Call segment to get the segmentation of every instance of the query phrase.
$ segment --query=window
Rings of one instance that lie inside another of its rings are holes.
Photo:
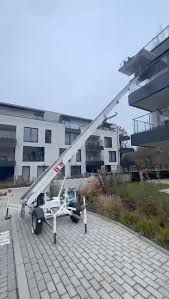
[[[65,132],[65,144],[67,145],[71,145],[74,140],[76,139],[79,134],[77,133],[73,133]]]
[[[24,182],[29,182],[30,178],[30,166],[23,166],[22,169],[22,177]]]
[[[52,131],[51,130],[47,130],[46,128],[45,133],[45,143],[51,143],[51,139]]]
[[[73,176],[77,176],[81,175],[81,166],[71,166],[71,174],[72,178]]]
[[[78,150],[77,154],[76,155],[76,162],[81,162],[81,150]]]
[[[116,151],[109,151],[109,162],[116,162]]]
[[[24,127],[24,142],[38,142],[38,130],[39,129],[35,128]]]
[[[23,149],[23,161],[44,161],[44,147],[38,147],[24,146]]]
[[[111,148],[112,146],[112,138],[110,137],[104,137],[104,142],[105,148]]]
[[[37,177],[41,176],[43,173],[44,171],[45,173],[45,170],[49,167],[47,166],[37,166]]]
[[[65,148],[59,148],[59,157],[65,150]]]

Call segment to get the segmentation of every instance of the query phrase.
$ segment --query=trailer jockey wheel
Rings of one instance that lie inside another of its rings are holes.
[[[39,219],[37,211],[37,209],[34,209],[32,215],[32,226],[33,232],[37,235],[39,235],[40,234],[42,230],[43,220],[41,219]]]
[[[70,214],[70,219],[73,221],[71,222],[78,223],[80,219],[77,218],[73,216],[74,215],[73,214],[78,216],[80,217],[80,213],[81,209],[79,204],[77,202],[73,202],[73,201],[69,203],[69,207],[77,208],[76,209],[76,210],[72,212],[74,213],[71,215]]]

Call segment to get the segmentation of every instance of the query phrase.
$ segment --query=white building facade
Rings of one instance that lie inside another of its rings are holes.
[[[21,177],[26,181],[30,181],[34,180],[51,164],[56,160],[59,156],[73,141],[90,122],[91,120],[62,114],[4,103],[0,103],[0,181],[15,178]],[[115,171],[120,164],[119,153],[120,146],[119,139],[119,133],[114,129],[104,127],[96,130],[95,134],[91,136],[74,157],[72,157],[71,162],[67,165],[65,170],[68,176],[78,176],[93,172],[97,172],[97,169],[106,168],[107,171]]]

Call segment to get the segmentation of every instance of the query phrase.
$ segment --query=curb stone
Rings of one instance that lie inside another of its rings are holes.
[[[26,275],[23,261],[21,249],[18,236],[15,220],[13,215],[11,219],[12,228],[12,232],[14,251],[14,256],[16,272],[16,280],[17,284],[18,294],[19,299],[25,298],[23,299],[29,299],[31,298],[30,295],[27,278],[26,279]]]

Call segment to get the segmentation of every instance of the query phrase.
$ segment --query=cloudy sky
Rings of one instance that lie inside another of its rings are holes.
[[[100,111],[128,80],[126,76],[118,72],[119,65],[127,56],[131,56],[150,40],[169,23],[169,0],[145,0],[139,1],[131,0],[7,0],[0,0],[0,101],[24,105],[91,118],[97,115]],[[126,96],[115,110],[119,113],[114,121],[123,126],[131,133],[132,129],[132,119],[142,113],[135,109],[129,108]]]

